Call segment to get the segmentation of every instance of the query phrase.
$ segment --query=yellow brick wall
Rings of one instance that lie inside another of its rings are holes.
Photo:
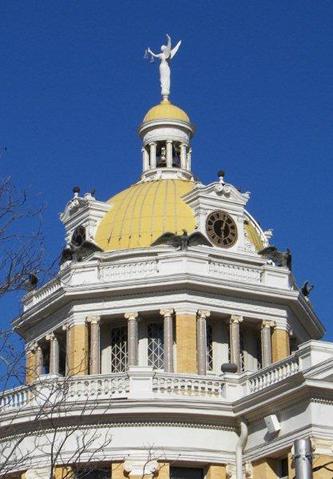
[[[35,380],[37,377],[37,370],[36,355],[35,351],[27,350],[26,353],[26,372],[25,370],[26,383],[27,385],[31,385]]]
[[[153,476],[159,479],[170,479],[170,465],[167,463],[159,463],[159,467],[157,475]]]
[[[209,465],[207,469],[206,479],[226,479],[226,466],[224,465]]]
[[[274,328],[272,336],[272,358],[273,362],[281,360],[289,356],[290,354],[290,344],[289,335],[287,331],[280,329]]]
[[[70,466],[58,466],[54,468],[54,479],[71,479],[75,477],[74,474],[74,472]]]
[[[333,479],[333,457],[324,455],[316,455],[314,451],[313,458],[313,479]],[[291,454],[288,456],[289,470],[289,479],[295,479],[296,475],[294,465]]]
[[[89,355],[88,340],[88,331],[87,324],[75,324],[70,327],[67,333],[69,335],[67,343],[68,350],[67,353],[67,358],[68,368],[67,373],[69,376],[76,375],[81,375],[88,374]]]
[[[124,463],[118,462],[113,462],[111,466],[112,475],[112,479],[123,479],[127,476],[124,475],[123,464]]]
[[[277,479],[278,477],[276,471],[276,463],[273,459],[267,458],[264,459],[256,462],[252,462],[253,470],[253,479]]]
[[[176,339],[177,357],[176,372],[183,373],[197,373],[197,363],[196,340],[196,314],[176,314]]]

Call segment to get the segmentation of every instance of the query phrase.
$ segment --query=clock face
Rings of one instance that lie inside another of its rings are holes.
[[[235,222],[230,215],[223,211],[214,211],[208,215],[206,222],[206,228],[207,234],[210,240],[214,245],[226,248],[230,247],[234,245],[237,239],[237,227]]]

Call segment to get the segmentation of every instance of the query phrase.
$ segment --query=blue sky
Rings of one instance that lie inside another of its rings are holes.
[[[281,249],[291,248],[294,259],[294,270],[299,284],[308,278],[316,285],[311,297],[316,311],[328,330],[327,337],[333,338],[333,326],[331,321],[332,217],[333,132],[332,127],[333,97],[333,1],[300,0],[212,1],[87,1],[83,0],[31,1],[2,0],[0,4],[0,145],[6,146],[8,152],[0,158],[1,176],[11,175],[18,187],[28,189],[47,205],[43,226],[50,259],[58,254],[63,244],[64,232],[58,216],[71,196],[72,186],[79,184],[83,192],[95,187],[98,199],[106,199],[138,179],[141,166],[140,142],[135,131],[148,108],[159,102],[158,66],[142,59],[147,45],[157,51],[164,40],[165,33],[170,33],[175,42],[182,38],[183,44],[172,65],[172,101],[186,110],[198,129],[193,144],[193,169],[204,183],[215,181],[218,169],[226,170],[226,180],[252,193],[248,208],[264,228],[274,228],[273,242]],[[2,301],[2,322],[8,321],[19,310],[14,296]]]

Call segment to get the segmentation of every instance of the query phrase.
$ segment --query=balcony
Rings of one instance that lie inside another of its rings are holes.
[[[76,293],[80,290],[84,292],[89,285],[89,293],[115,287],[121,287],[124,283],[127,288],[133,283],[136,287],[141,285],[159,283],[164,280],[174,281],[182,280],[184,276],[201,279],[212,284],[221,283],[249,286],[272,288],[288,291],[292,290],[289,272],[286,268],[277,268],[267,264],[265,260],[257,255],[248,256],[226,252],[222,254],[211,253],[208,247],[194,247],[186,251],[171,250],[166,248],[156,248],[156,251],[141,249],[130,252],[114,252],[102,257],[97,253],[88,261],[71,265],[61,271],[58,276],[37,290],[26,295],[23,301],[24,312],[48,299],[55,299],[65,293]]]
[[[204,376],[174,373],[157,372],[147,367],[133,367],[126,373],[117,373],[105,375],[63,377],[44,375],[33,386],[24,386],[6,391],[0,396],[0,412],[4,418],[11,413],[23,412],[29,409],[43,408],[52,409],[56,406],[70,408],[79,405],[90,410],[102,404],[110,406],[111,399],[113,405],[120,401],[130,401],[132,405],[136,402],[147,401],[152,404],[156,400],[173,402],[186,401],[190,403],[226,404],[244,400],[271,390],[274,396],[274,389],[283,383],[287,390],[293,387],[294,379],[297,374],[302,380],[312,377],[318,370],[322,376],[331,377],[333,366],[333,344],[321,341],[309,341],[301,346],[297,352],[285,359],[255,373],[229,374],[218,376]]]

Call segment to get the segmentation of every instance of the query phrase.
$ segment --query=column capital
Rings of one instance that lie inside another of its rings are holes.
[[[198,310],[197,313],[198,317],[201,318],[205,319],[209,317],[211,313],[209,312],[211,311],[203,310]]]
[[[35,352],[39,346],[38,347],[38,342],[35,341],[26,346],[26,352]]]
[[[157,143],[153,141],[154,142],[149,142],[149,146],[156,146],[157,144]]]
[[[138,312],[129,312],[124,314],[125,319],[130,320],[136,320],[138,317]]]
[[[167,139],[166,142],[168,144],[172,144],[173,142],[173,140]]]
[[[274,325],[276,325],[274,321],[267,320],[263,320],[261,324],[261,328],[263,329],[264,328],[272,328],[276,326]]]
[[[100,321],[101,317],[97,315],[90,315],[86,317],[86,322],[89,323],[94,324],[98,324]]]
[[[237,323],[235,324],[243,322],[243,317],[239,315],[231,315],[230,318],[230,323]]]
[[[55,333],[53,332],[49,333],[45,336],[45,338],[47,341],[52,341],[56,339]]]
[[[174,314],[174,310],[173,308],[170,308],[166,309],[161,309],[160,311],[160,315],[164,317],[169,317],[173,315]]]

